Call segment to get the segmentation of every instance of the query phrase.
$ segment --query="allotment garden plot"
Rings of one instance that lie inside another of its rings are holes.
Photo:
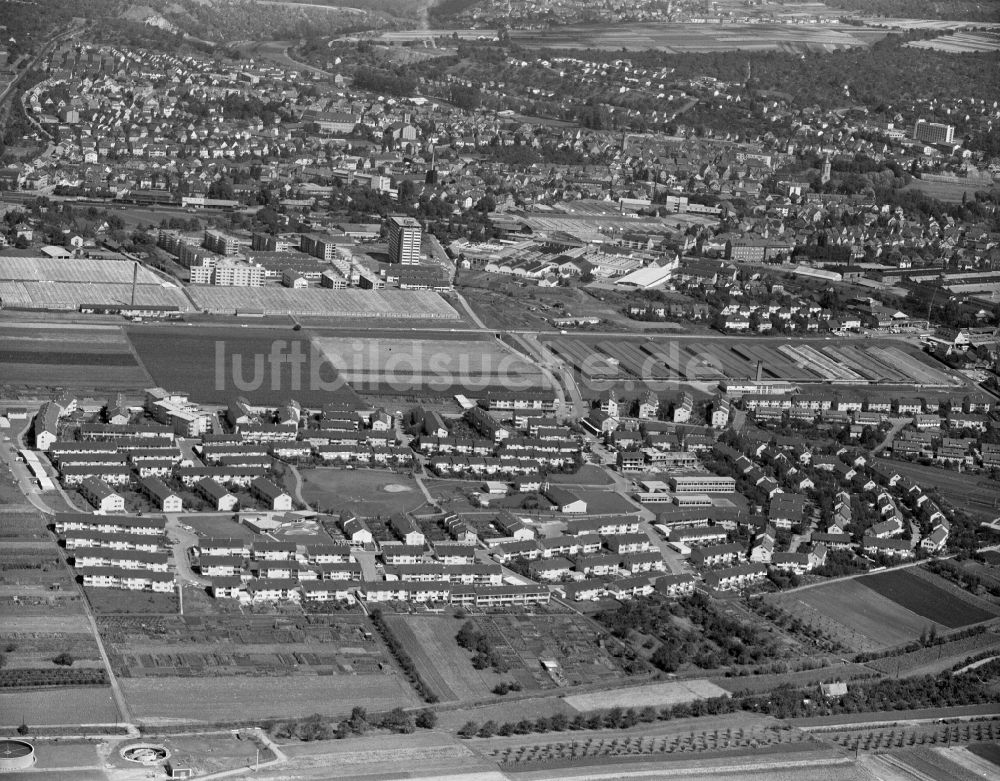
[[[519,389],[544,387],[546,383],[540,369],[496,340],[479,340],[334,337],[314,336],[313,341],[346,381],[359,392],[365,393],[422,391],[431,390],[449,394],[464,393],[478,394],[491,389]]]
[[[486,636],[492,649],[506,662],[509,669],[508,678],[518,681],[525,690],[539,690],[622,679],[627,676],[606,648],[599,645],[599,632],[590,620],[574,614],[549,613],[545,614],[497,614],[471,617],[478,632]],[[553,666],[546,662],[557,662]]]
[[[347,613],[326,615],[253,615],[102,617],[99,626],[126,697],[140,719],[190,718],[208,720],[237,720],[256,717],[347,713],[355,703],[375,709],[414,704],[419,700],[394,665],[388,651],[364,615]]]

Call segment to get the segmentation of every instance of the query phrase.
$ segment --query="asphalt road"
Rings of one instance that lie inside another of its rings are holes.
[[[201,588],[206,588],[211,585],[211,580],[193,572],[188,554],[189,550],[197,546],[198,542],[198,535],[193,531],[183,527],[183,515],[169,514],[166,517],[166,533],[171,546],[175,564],[175,570],[178,578]]]

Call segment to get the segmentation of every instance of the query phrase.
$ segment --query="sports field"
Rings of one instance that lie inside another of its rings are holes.
[[[303,482],[302,493],[305,500],[313,507],[323,511],[339,512],[345,507],[354,505],[365,515],[380,515],[384,517],[417,509],[426,504],[426,499],[411,477],[385,470],[367,469],[320,468],[300,470]]]

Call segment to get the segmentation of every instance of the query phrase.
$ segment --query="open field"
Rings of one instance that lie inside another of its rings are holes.
[[[12,505],[17,493],[17,488],[8,485],[0,488],[0,543],[5,544],[20,542],[54,542],[47,531],[45,517],[31,506],[19,508]],[[10,497],[4,496],[8,490],[12,492]]]
[[[109,686],[81,686],[11,691],[0,691],[0,721],[7,725],[25,723],[29,725],[114,723],[119,717]]]
[[[894,602],[909,611],[951,629],[985,621],[996,616],[998,611],[990,610],[972,603],[974,599],[970,594],[967,599],[959,598],[945,587],[950,584],[928,573],[918,574],[909,569],[867,575],[857,579],[857,583]]]
[[[97,781],[104,781],[107,777],[103,770],[103,763],[98,753],[98,743],[81,741],[40,741],[35,744],[36,752],[36,766],[30,771],[32,777],[41,781]]]
[[[200,329],[196,326],[129,326],[127,334],[139,357],[156,384],[188,392],[193,401],[204,403],[224,403],[241,394],[251,395],[259,403],[280,405],[293,398],[306,405],[318,406],[339,398],[354,402],[358,401],[356,394],[340,380],[330,364],[311,348],[309,339],[289,329],[283,332],[271,329],[247,329],[235,327]],[[303,362],[284,361],[271,363],[272,354],[279,356],[302,356]]]
[[[973,743],[968,748],[969,751],[997,766],[1000,767],[1000,744],[994,743]]]
[[[883,463],[888,467],[926,487],[932,487],[938,491],[943,499],[960,509],[964,510],[980,520],[989,521],[1000,516],[1000,483],[982,474],[959,472],[938,467],[926,466],[904,461],[891,460]]]
[[[1000,51],[1000,34],[993,32],[957,31],[952,34],[926,40],[912,41],[905,44],[907,46],[920,49],[926,49],[957,54],[973,52]]]
[[[184,517],[184,524],[191,527],[199,536],[229,538],[251,541],[257,538],[257,534],[247,527],[233,520],[232,515],[201,515]]]
[[[764,599],[773,603],[847,647],[857,651],[867,651],[898,645],[918,638],[922,632],[933,627],[940,633],[948,628],[911,611],[851,578],[789,593],[768,595]]]
[[[567,486],[582,485],[612,485],[613,481],[604,470],[599,467],[589,464],[584,464],[576,473],[570,474],[555,474],[549,475],[549,483],[556,485],[563,485]]]
[[[374,712],[418,705],[420,701],[412,689],[401,677],[384,675],[333,676],[295,675],[296,676],[202,678],[176,677],[121,679],[121,685],[131,709],[138,719],[150,723],[174,721],[220,721],[227,722],[266,718],[301,717],[316,713],[333,717],[346,717],[356,704]]]
[[[150,378],[136,360],[120,327],[60,327],[40,329],[0,326],[0,384],[12,386],[118,390],[139,389],[150,384]]]
[[[665,683],[652,683],[637,687],[620,688],[612,692],[599,692],[568,696],[563,698],[566,703],[578,711],[582,712],[615,707],[663,707],[685,702],[727,695],[727,691],[703,678]]]
[[[612,491],[605,491],[589,489],[583,490],[570,488],[569,490],[575,495],[587,502],[587,514],[630,514],[639,512],[639,506],[634,504],[619,493]]]
[[[551,318],[564,316],[567,311],[577,316],[591,316],[617,325],[628,326],[630,330],[639,329],[643,324],[627,318],[618,306],[598,299],[584,288],[572,287],[541,288],[500,275],[483,272],[463,271],[459,282],[460,288],[469,304],[489,327],[544,329],[551,328]],[[661,327],[663,324],[649,324]]]
[[[565,26],[540,33],[533,31],[511,31],[511,38],[525,48],[641,50],[654,49],[671,53],[732,51],[737,50],[768,50],[825,52],[856,46],[866,46],[885,36],[885,32],[851,26],[830,24],[809,26],[772,24],[739,25],[733,24],[666,24],[637,23],[633,24]]]
[[[347,339],[338,336],[332,338],[314,337],[313,342],[330,361],[344,379],[358,392],[405,392],[428,388],[438,391],[476,394],[489,387],[534,388],[545,384],[539,369],[495,340],[485,339],[452,340],[359,338]]]
[[[506,677],[489,669],[477,670],[471,664],[471,654],[458,646],[455,637],[465,620],[450,616],[420,616],[386,615],[385,620],[403,644],[413,660],[421,677],[439,697],[442,701],[480,699],[490,697],[492,688]]]
[[[416,509],[426,504],[425,497],[411,477],[406,474],[396,473],[384,470],[346,470],[338,468],[301,469],[303,481],[303,496],[311,506],[324,510],[328,509],[339,512],[352,503],[363,516],[383,515],[383,517]]]
[[[464,779],[482,781],[503,781],[503,776],[497,771],[495,763],[474,753],[465,743],[441,732],[420,731],[407,735],[374,735],[349,739],[286,744],[281,747],[291,760],[289,764],[263,769],[252,777],[276,781],[293,778],[297,781],[330,781],[334,779],[365,780],[416,778]]]

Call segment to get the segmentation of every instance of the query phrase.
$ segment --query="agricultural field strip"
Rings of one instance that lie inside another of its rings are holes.
[[[864,640],[856,650],[872,650],[872,643],[876,647],[891,647],[914,639],[931,626],[937,626],[938,631],[947,629],[904,608],[886,597],[851,580],[844,580],[797,592],[776,595],[770,599],[794,614],[803,608],[821,624],[825,621],[841,626],[846,635],[839,638],[845,645],[858,645],[858,635]]]
[[[460,670],[456,669],[461,662],[453,663],[451,658],[467,652],[459,648],[452,637],[438,637],[431,633],[420,630],[425,628],[420,625],[421,619],[411,619],[405,616],[394,615],[386,617],[386,622],[397,636],[412,659],[420,676],[441,700],[450,701],[485,695],[485,691],[473,692],[465,685]],[[443,672],[447,672],[449,678],[464,690],[457,693],[445,679]]]
[[[49,351],[8,350],[0,347],[0,365],[35,365],[39,366],[52,365],[58,366],[75,365],[95,365],[137,368],[135,358],[130,352],[124,351],[61,352]]]
[[[33,690],[30,697],[26,697],[23,692],[0,692],[0,723],[7,722],[9,726],[19,723],[26,723],[30,725],[114,723],[119,717],[110,686],[83,686],[79,687],[59,687]]]
[[[83,345],[93,349],[100,349],[127,346],[127,341],[121,328],[117,326],[106,328],[89,327],[75,328],[42,329],[27,331],[20,328],[7,328],[0,326],[0,336],[5,346],[26,345],[41,350],[50,349],[61,350],[68,344]]]
[[[688,680],[664,683],[653,683],[638,687],[623,687],[612,690],[566,696],[561,699],[569,705],[580,712],[613,707],[627,707],[666,706],[679,703],[728,695],[728,691],[705,679]]]
[[[459,380],[475,380],[498,376],[542,376],[539,368],[497,344],[477,340],[461,341],[447,340],[360,338],[348,339],[313,336],[312,342],[327,357],[342,376],[349,381],[372,378],[400,379],[401,374],[415,383],[424,378],[450,377]]]
[[[140,719],[159,718],[181,718],[192,721],[205,720],[231,720],[234,713],[246,718],[302,716],[317,712],[328,715],[348,715],[353,705],[361,705],[373,711],[416,705],[418,701],[410,686],[396,676],[381,675],[330,676],[296,675],[290,676],[240,678],[222,677],[183,678],[179,677],[120,679],[121,686],[132,710]]]
[[[868,31],[856,32],[854,28],[836,29],[826,25],[814,27],[762,24],[749,28],[733,25],[704,25],[679,24],[671,25],[615,26],[611,28],[574,25],[544,36],[528,31],[512,33],[513,38],[524,47],[567,48],[657,49],[676,52],[698,52],[727,51],[735,49],[771,49],[791,45],[821,47],[825,49],[868,45]]]
[[[3,383],[16,386],[33,387],[41,386],[81,389],[114,390],[136,390],[152,386],[151,378],[138,366],[126,367],[91,364],[76,364],[70,365],[17,363],[19,364],[0,364],[3,368]]]
[[[904,45],[909,47],[934,50],[951,53],[961,53],[991,51],[1000,51],[1000,35],[994,32],[971,32],[957,31],[950,35],[932,39],[908,42]]]
[[[943,588],[907,570],[899,570],[867,575],[857,579],[859,584],[890,600],[906,610],[934,622],[953,629],[991,619],[997,615],[996,609],[989,611],[968,601],[957,600]]]

